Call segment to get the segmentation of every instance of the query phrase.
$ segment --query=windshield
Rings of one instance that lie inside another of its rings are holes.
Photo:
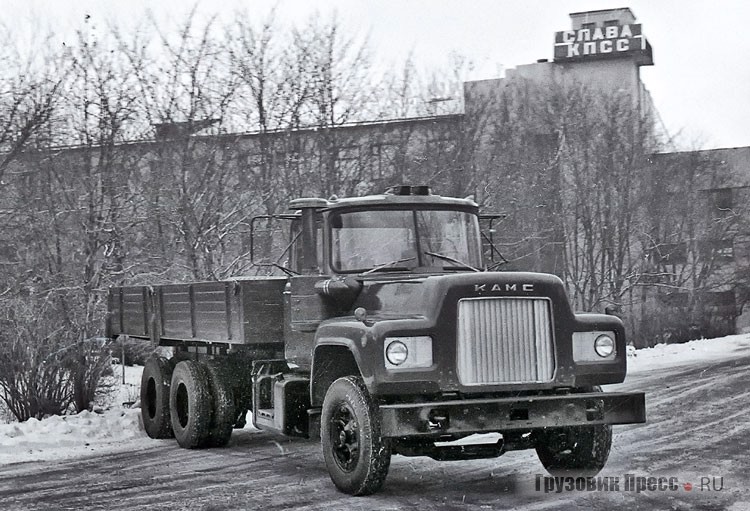
[[[380,268],[384,271],[409,269],[418,266],[436,267],[447,270],[481,266],[481,246],[479,236],[478,220],[476,215],[464,211],[446,210],[410,209],[397,210],[364,211],[332,214],[331,221],[332,265],[334,270],[341,272],[361,272]]]

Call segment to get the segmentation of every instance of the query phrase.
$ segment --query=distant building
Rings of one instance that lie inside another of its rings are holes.
[[[471,170],[493,171],[491,125],[504,116],[522,116],[509,96],[531,88],[549,92],[579,85],[631,100],[640,120],[657,114],[650,96],[640,78],[640,67],[654,65],[653,50],[630,8],[621,8],[572,13],[570,28],[554,34],[552,62],[546,59],[508,70],[503,78],[464,83],[464,113],[259,133],[201,135],[196,133],[211,127],[214,121],[155,125],[155,140],[123,145],[139,158],[128,166],[140,168],[145,176],[157,172],[154,155],[181,137],[192,137],[211,149],[202,152],[216,164],[230,166],[238,188],[253,191],[246,196],[264,214],[284,209],[282,198],[257,192],[278,187],[293,195],[353,195],[382,190],[388,185],[419,180],[445,196],[465,193]],[[648,242],[643,242],[645,274],[635,276],[630,304],[600,303],[597,308],[623,316],[631,331],[652,337],[656,333],[669,340],[750,330],[750,233],[747,206],[750,202],[750,147],[688,153],[654,154],[640,182],[661,192],[665,198],[648,211],[654,221]],[[538,256],[521,260],[526,269],[562,274],[557,239],[537,250]],[[532,132],[528,150],[543,153],[555,145],[554,135],[541,126]],[[75,149],[63,149],[59,161],[71,166],[78,157]],[[482,201],[482,182],[476,184],[477,200]]]
[[[640,67],[653,65],[653,51],[629,8],[622,8],[574,13],[570,14],[572,24],[571,29],[555,33],[554,61],[550,62],[546,59],[507,70],[505,78],[470,82],[465,84],[467,115],[481,108],[477,103],[482,103],[509,82],[527,80],[537,85],[551,88],[574,84],[580,84],[610,92],[620,92],[630,95],[634,100],[639,111],[646,115],[654,108],[649,94],[640,79]]]

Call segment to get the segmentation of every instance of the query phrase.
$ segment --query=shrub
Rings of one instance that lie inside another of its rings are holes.
[[[87,409],[94,400],[102,373],[109,364],[109,354],[106,346],[95,340],[82,340],[80,331],[65,320],[64,310],[57,309],[48,301],[28,297],[4,301],[0,310],[3,316],[0,323],[0,397],[11,414],[19,421],[24,421],[32,417],[40,419],[48,415],[58,415],[67,412],[72,406],[77,412]]]
[[[4,322],[0,337],[0,396],[10,412],[19,422],[33,417],[40,419],[47,415],[60,414],[67,410],[72,402],[72,395],[69,372],[64,355],[65,337],[61,331],[49,331],[41,325],[38,319],[28,323],[12,320]]]

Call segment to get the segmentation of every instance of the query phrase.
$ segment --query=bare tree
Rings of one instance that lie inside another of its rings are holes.
[[[358,149],[338,127],[367,118],[368,106],[373,103],[376,93],[371,72],[371,63],[367,38],[360,39],[347,35],[336,18],[324,21],[316,16],[310,18],[304,28],[294,30],[294,48],[299,61],[307,63],[300,78],[309,84],[309,93],[302,112],[302,119],[316,128],[311,141],[315,162],[311,171],[316,180],[308,183],[321,195],[344,194],[349,193],[361,178]]]
[[[484,143],[490,148],[490,165],[500,170],[485,176],[489,200],[510,215],[504,225],[505,249],[517,265],[558,274],[565,282],[576,307],[585,310],[626,309],[628,317],[637,298],[634,293],[643,271],[643,250],[641,234],[646,228],[646,180],[650,172],[648,159],[657,146],[651,129],[652,121],[641,113],[632,96],[595,89],[574,83],[560,83],[545,89],[516,77],[492,108],[495,123],[492,136]],[[633,328],[638,319],[629,316]]]
[[[238,91],[235,103],[235,115],[241,117],[245,127],[254,134],[237,141],[237,184],[239,188],[238,202],[243,205],[243,211],[237,224],[242,236],[242,253],[238,255],[226,271],[240,272],[249,270],[249,221],[255,215],[273,215],[282,210],[291,196],[299,196],[303,189],[302,160],[301,112],[308,95],[309,84],[301,75],[306,65],[291,43],[291,34],[283,32],[275,23],[273,10],[260,25],[254,24],[247,13],[237,15],[235,24],[228,28],[227,43],[233,71],[238,81]],[[271,244],[259,244],[263,252],[255,255],[260,259],[270,259]],[[262,228],[269,232],[280,227],[270,217]]]
[[[648,230],[644,233],[647,261],[644,278],[647,285],[641,292],[644,316],[655,337],[664,332],[671,340],[684,340],[701,335],[721,335],[733,332],[735,318],[742,306],[743,292],[747,282],[742,273],[735,271],[732,263],[742,252],[740,245],[748,230],[747,219],[749,211],[742,197],[742,188],[732,187],[737,178],[724,169],[720,158],[708,152],[693,151],[688,153],[659,154],[652,158],[653,171],[648,182]]]
[[[137,81],[138,100],[143,116],[154,129],[156,141],[148,147],[149,173],[144,182],[145,212],[151,227],[147,233],[148,240],[161,249],[157,260],[151,260],[153,268],[165,278],[215,278],[220,274],[225,260],[233,258],[227,239],[240,211],[231,189],[235,167],[230,159],[233,138],[222,134],[237,86],[223,42],[217,38],[213,19],[197,27],[194,11],[181,24],[176,36],[153,24],[159,44],[142,43],[141,47],[157,48],[160,53],[144,54],[136,46],[127,48],[132,64],[131,72]],[[212,136],[195,137],[198,132]]]
[[[55,108],[64,74],[61,70],[59,56],[49,50],[49,40],[43,40],[39,46],[44,50],[37,52],[16,47],[14,32],[4,25],[0,25],[0,64],[3,68],[0,72],[0,150],[3,154],[0,158],[0,184],[9,167],[17,158],[22,151],[39,136],[47,125]]]

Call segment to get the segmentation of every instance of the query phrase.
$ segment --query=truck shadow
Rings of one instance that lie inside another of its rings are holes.
[[[238,447],[247,447],[256,448],[269,447],[286,448],[287,446],[291,449],[298,450],[304,447],[314,447],[319,445],[319,442],[310,439],[285,436],[268,431],[263,431],[251,429],[234,430],[227,448]]]

